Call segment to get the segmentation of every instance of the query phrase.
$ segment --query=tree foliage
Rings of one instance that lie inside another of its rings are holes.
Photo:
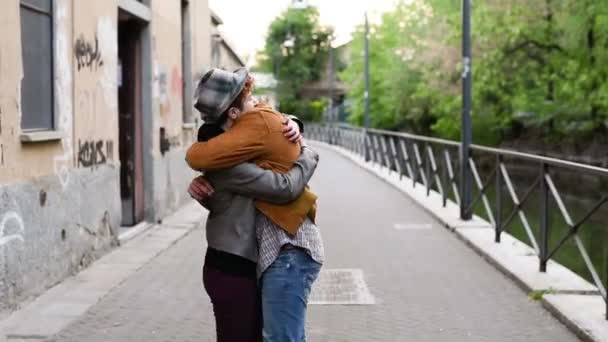
[[[474,139],[480,143],[495,144],[504,139],[533,134],[552,139],[577,138],[606,133],[608,125],[608,40],[608,2],[592,0],[489,0],[473,2]],[[371,76],[370,87],[372,124],[376,127],[407,130],[457,139],[460,131],[461,91],[461,25],[460,0],[414,0],[400,3],[391,11],[383,14],[381,22],[370,27],[370,58]],[[358,124],[363,123],[363,27],[359,26],[354,35],[350,64],[341,76],[352,87],[348,93],[353,102],[350,120]]]
[[[302,87],[309,81],[318,80],[322,75],[329,51],[331,36],[333,32],[331,28],[320,24],[318,8],[312,6],[303,9],[289,8],[272,22],[269,28],[263,53],[258,58],[258,62],[262,70],[273,73],[279,82],[277,94],[281,110],[285,112],[296,113],[306,119],[313,119],[319,116],[323,102],[319,100],[303,100],[300,95]],[[289,47],[286,42],[293,38],[293,46]]]

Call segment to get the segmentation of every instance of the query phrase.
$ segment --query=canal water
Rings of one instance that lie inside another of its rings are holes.
[[[575,224],[585,218],[589,212],[608,192],[608,178],[564,169],[550,169],[551,176],[570,216]],[[593,283],[593,278],[573,238],[569,238],[566,243],[559,247],[560,242],[571,232],[571,228],[567,225],[554,197],[549,195],[549,253],[557,249],[553,259],[567,267],[586,279]],[[581,225],[577,233],[581,239],[596,271],[606,287],[608,268],[608,203],[601,207]],[[540,175],[540,167],[531,163],[519,161],[506,161],[506,167],[511,179],[520,202]],[[535,186],[522,208],[535,236],[537,243],[541,244],[541,230],[542,206],[540,186]],[[530,238],[525,230],[519,215],[515,215],[505,229],[509,233],[521,241],[531,246]],[[503,185],[502,194],[502,218],[503,224],[515,208],[507,187]],[[487,160],[485,165],[478,165],[482,182],[488,180],[495,165],[492,161]],[[486,193],[492,209],[495,213],[497,199],[496,183],[492,177],[492,182]],[[475,207],[475,213],[488,221],[488,215],[480,199]],[[480,192],[475,190],[474,198]]]

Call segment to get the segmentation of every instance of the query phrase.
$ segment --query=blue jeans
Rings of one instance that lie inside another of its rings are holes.
[[[320,271],[321,265],[313,260],[306,251],[299,249],[282,250],[274,263],[262,274],[262,300],[263,322],[263,341],[268,342],[301,342],[306,341],[305,328],[307,302],[312,286]]]

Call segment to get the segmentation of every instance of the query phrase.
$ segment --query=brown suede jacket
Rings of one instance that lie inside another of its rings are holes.
[[[300,144],[289,143],[283,135],[284,119],[283,115],[266,106],[258,106],[255,110],[245,113],[235,121],[230,130],[206,142],[195,143],[187,150],[186,161],[193,170],[214,170],[228,168],[248,161],[252,161],[262,168],[284,173],[290,170],[300,154]],[[277,205],[257,200],[256,207],[271,220],[293,236],[307,215],[314,221],[316,213],[316,195],[307,188],[296,201],[286,205]]]

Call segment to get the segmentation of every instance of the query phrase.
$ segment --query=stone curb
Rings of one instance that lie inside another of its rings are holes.
[[[122,231],[118,235],[119,246],[122,246],[131,240],[139,236],[155,226],[152,223],[145,221],[140,223],[135,226]]]
[[[198,204],[193,202],[186,205],[165,219],[162,224],[156,225],[128,241],[93,263],[91,266],[74,276],[53,287],[20,310],[14,312],[0,323],[0,342],[30,340],[42,340],[54,336],[80,317],[107,294],[150,261],[175,244],[204,222],[204,212]]]
[[[310,141],[311,145],[331,149],[343,156],[387,183],[395,187],[412,199],[415,203],[438,220],[478,254],[513,281],[526,292],[533,292],[545,293],[541,300],[542,305],[581,339],[592,342],[608,341],[608,323],[605,319],[606,306],[596,287],[562,265],[552,260],[548,262],[546,274],[538,271],[538,260],[534,250],[507,233],[501,233],[501,244],[494,243],[494,231],[490,223],[477,216],[470,221],[462,221],[459,217],[459,206],[449,200],[447,206],[443,208],[441,195],[435,191],[431,191],[428,197],[426,187],[419,185],[415,187],[410,179],[399,175],[376,163],[366,162],[364,158],[344,148],[317,141]]]

